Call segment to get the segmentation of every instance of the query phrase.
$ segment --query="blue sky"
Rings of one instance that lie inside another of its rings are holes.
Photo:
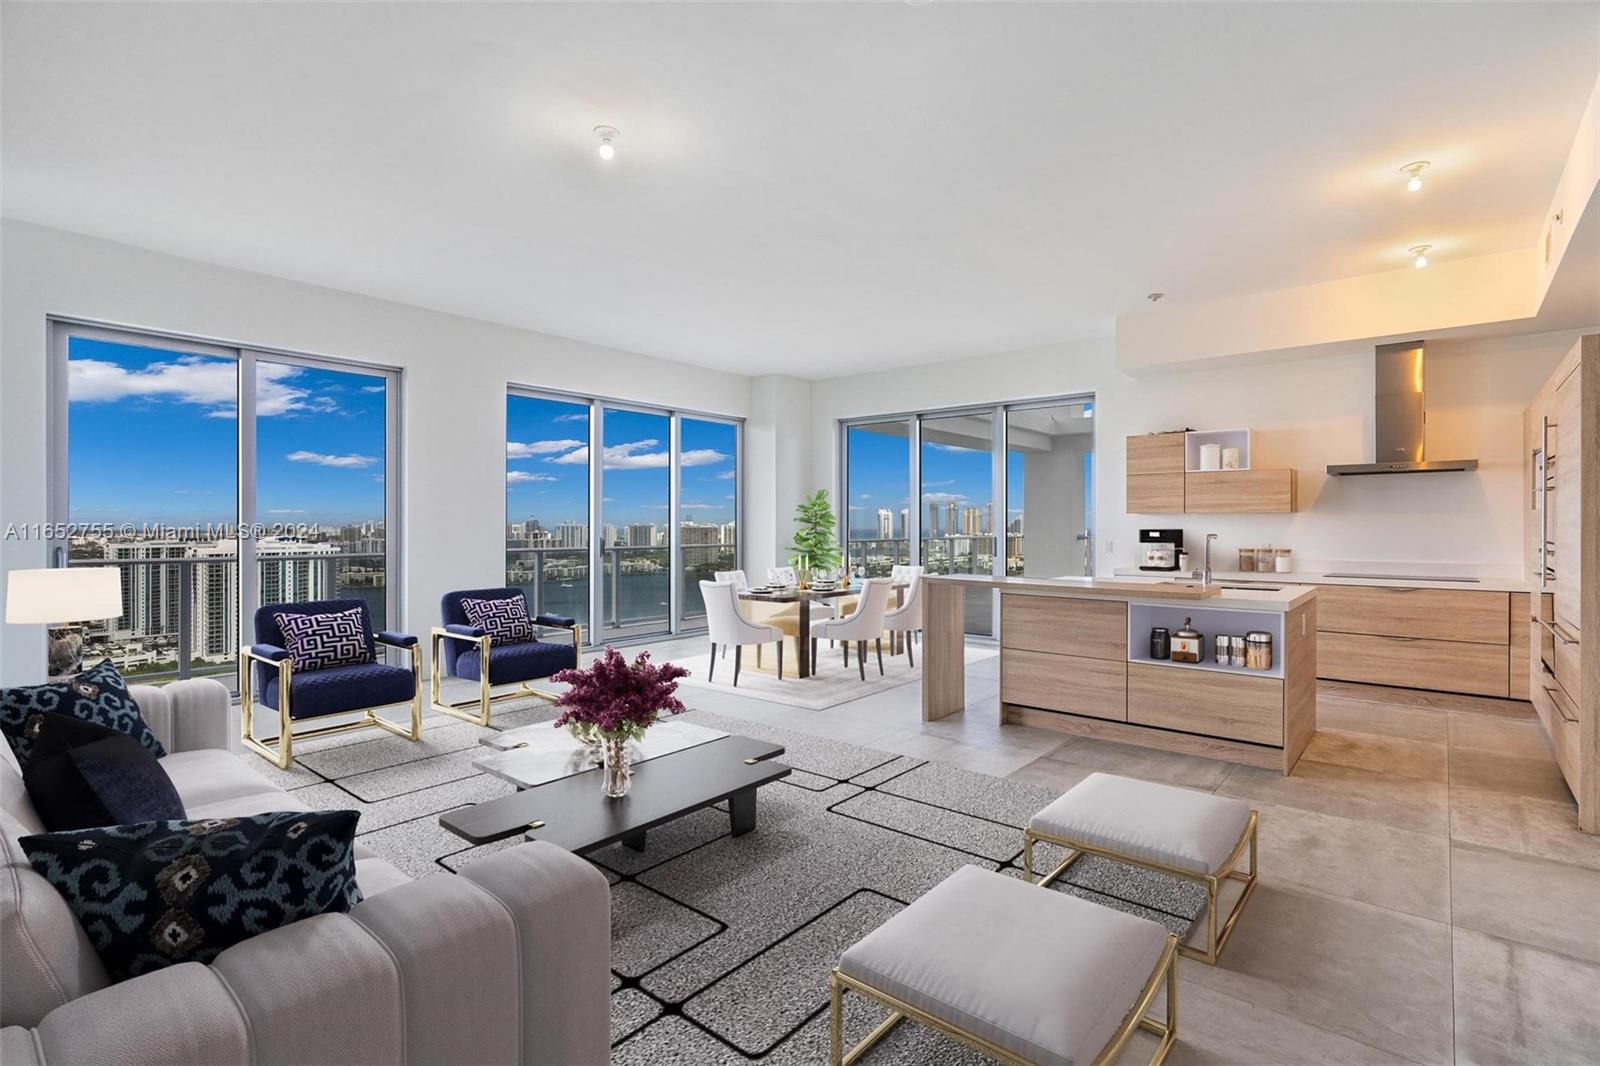
[[[69,349],[69,502],[71,520],[81,522],[227,523],[236,519],[237,364],[233,360],[73,337]],[[377,375],[257,362],[257,521],[335,524],[383,519],[385,455],[385,380]]]
[[[909,438],[874,432],[862,427],[851,427],[848,440],[850,528],[853,537],[871,539],[877,536],[877,511],[886,507],[895,515],[894,534],[901,535],[899,511],[909,506]],[[919,511],[926,534],[928,504],[938,503],[942,507],[953,500],[960,509],[972,505],[984,510],[992,497],[991,451],[924,441],[921,460],[922,480]],[[1011,497],[1009,503],[1013,516],[1023,508],[1022,453],[1009,451],[1007,458]]]
[[[535,397],[507,396],[507,516],[513,522],[535,518],[551,530],[564,521],[588,522],[588,405]],[[637,521],[665,525],[669,492],[669,418],[663,415],[608,409],[605,414],[604,521],[618,526]],[[682,514],[685,520],[720,523],[734,520],[736,431],[734,425],[687,418],[682,418]]]

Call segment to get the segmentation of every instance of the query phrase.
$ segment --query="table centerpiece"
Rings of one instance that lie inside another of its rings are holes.
[[[562,709],[553,726],[573,728],[574,735],[586,734],[599,739],[602,761],[602,786],[606,796],[614,798],[625,796],[631,787],[631,768],[627,745],[642,738],[649,727],[659,721],[663,714],[680,714],[687,708],[675,695],[678,679],[688,675],[689,671],[673,663],[652,664],[649,651],[642,651],[631,663],[613,647],[607,646],[603,654],[585,669],[567,668],[551,678],[570,687],[554,701]]]

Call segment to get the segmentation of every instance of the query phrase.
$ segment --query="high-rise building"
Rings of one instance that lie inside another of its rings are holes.
[[[717,524],[692,522],[687,521],[680,524],[680,542],[683,546],[702,545],[715,545],[720,543],[721,528]]]
[[[655,547],[657,531],[654,523],[635,522],[628,525],[626,545],[633,547]]]
[[[908,518],[909,512],[908,508],[902,508],[899,513],[899,530],[897,536],[902,539],[909,538],[909,533]]]
[[[940,536],[940,511],[939,504],[935,502],[928,505],[928,528],[923,531],[924,536],[930,538]]]
[[[893,538],[893,512],[887,508],[880,508],[877,512],[877,531],[879,540],[888,540]]]
[[[985,534],[992,534],[995,530],[993,504],[991,500],[986,506],[986,513],[984,527],[981,532]]]
[[[961,533],[966,536],[975,536],[981,534],[982,513],[977,507],[969,506],[962,511],[961,518]]]
[[[945,535],[955,535],[959,527],[959,511],[957,501],[947,501],[945,519]]]
[[[572,520],[567,520],[558,525],[555,536],[555,546],[566,549],[579,549],[586,548],[588,544],[588,526],[584,523]]]

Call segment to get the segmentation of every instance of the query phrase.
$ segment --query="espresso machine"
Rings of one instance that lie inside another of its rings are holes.
[[[1139,541],[1143,555],[1139,568],[1144,571],[1155,571],[1170,572],[1179,570],[1179,557],[1183,544],[1183,531],[1179,529],[1140,529]]]

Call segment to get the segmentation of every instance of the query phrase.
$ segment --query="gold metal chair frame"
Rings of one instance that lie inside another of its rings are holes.
[[[1207,891],[1207,937],[1205,950],[1185,944],[1179,944],[1180,954],[1214,966],[1257,884],[1258,859],[1257,837],[1258,811],[1252,810],[1239,840],[1217,874],[1205,875],[1028,828],[1024,830],[1024,869],[1026,880],[1033,882],[1033,845],[1041,840],[1069,849],[1070,853],[1058,866],[1036,883],[1046,888],[1087,853],[1204,884]],[[1245,887],[1219,932],[1217,907],[1220,885],[1227,880],[1241,881]],[[1247,845],[1249,852],[1248,875],[1235,869]]]
[[[414,741],[420,740],[422,733],[422,714],[420,672],[420,644],[405,646],[379,641],[387,647],[404,647],[410,653],[413,689],[409,730],[376,714],[378,707],[356,708],[347,713],[361,713],[362,717],[356,721],[309,728],[296,732],[291,729],[291,691],[292,665],[288,658],[275,661],[254,653],[249,646],[242,646],[240,652],[242,741],[245,747],[285,770],[293,764],[292,742],[367,728],[377,727]],[[279,731],[276,737],[259,740],[253,735],[254,708],[252,661],[277,670],[279,683],[278,716]]]
[[[1014,1052],[844,974],[836,968],[830,972],[830,1005],[829,1066],[852,1066],[902,1021],[911,1018],[1009,1066],[1035,1066]],[[1176,936],[1169,934],[1163,951],[1134,1006],[1128,1012],[1116,1033],[1092,1061],[1092,1066],[1105,1066],[1116,1061],[1135,1031],[1142,1029],[1162,1037],[1149,1066],[1161,1066],[1175,1041],[1178,1027],[1178,954],[1180,946]],[[852,990],[889,1008],[892,1013],[848,1053],[843,1052],[843,992]],[[1168,985],[1164,1023],[1144,1016],[1163,981]]]
[[[516,689],[492,695],[489,671],[491,636],[471,637],[451,632],[437,625],[431,629],[432,651],[431,710],[486,727],[490,725],[492,706],[506,701],[533,698],[553,702],[557,696],[533,688],[523,681]],[[446,639],[479,645],[480,653],[479,694],[477,698],[451,703],[444,703],[441,696],[442,642]],[[575,654],[582,654],[582,626],[576,622],[571,628]],[[467,710],[476,707],[476,713]]]

